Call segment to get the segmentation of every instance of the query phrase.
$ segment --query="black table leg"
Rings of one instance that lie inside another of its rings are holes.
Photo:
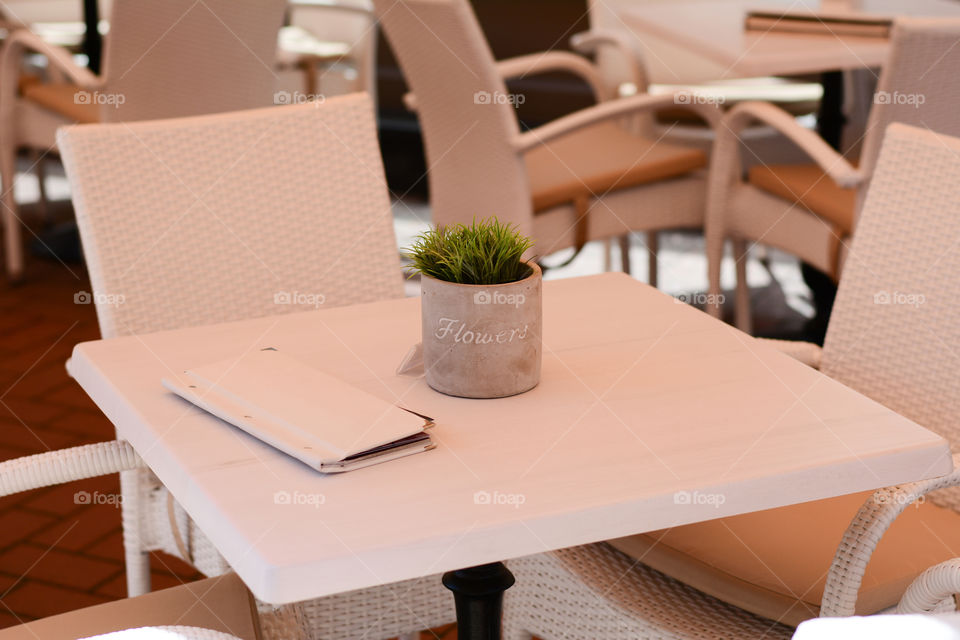
[[[842,70],[821,73],[821,81],[823,88],[823,94],[818,112],[817,127],[819,135],[833,148],[839,150],[841,146],[843,129],[846,119],[843,113],[844,90]]]
[[[444,573],[442,580],[444,585],[454,593],[457,618],[457,634],[459,640],[501,640],[502,599],[504,591],[514,584],[515,578],[503,563],[494,563]]]
[[[102,38],[98,29],[99,19],[99,10],[97,0],[83,0],[83,7],[85,27],[85,34],[82,46],[84,52],[88,58],[88,67],[93,73],[98,74],[100,70],[102,47]]]
[[[843,129],[846,121],[843,111],[844,91],[842,71],[831,71],[822,73],[823,94],[818,115],[817,127],[819,135],[831,146],[838,151],[841,149]],[[806,325],[805,338],[819,344],[823,342],[837,289],[836,285],[830,277],[809,265],[803,262],[801,269],[804,280],[811,291],[816,314]]]

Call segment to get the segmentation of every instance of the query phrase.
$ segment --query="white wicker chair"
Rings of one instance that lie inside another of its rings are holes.
[[[901,19],[894,26],[889,58],[881,74],[874,105],[869,117],[858,167],[839,154],[812,132],[799,126],[791,115],[767,103],[744,103],[729,111],[719,128],[713,154],[706,227],[710,293],[720,293],[720,267],[726,239],[732,239],[737,266],[736,325],[748,333],[751,328],[749,291],[746,280],[746,254],[748,242],[774,246],[790,252],[834,279],[838,280],[849,238],[854,230],[857,208],[872,175],[883,132],[889,122],[904,122],[952,135],[960,134],[960,119],[956,114],[956,99],[960,78],[954,71],[960,63],[960,49],[954,46],[960,35],[960,19]],[[746,127],[758,121],[777,130],[806,153],[816,165],[759,166],[752,168],[746,181],[741,173],[743,147],[738,136]],[[710,312],[719,316],[719,306],[711,305]]]
[[[946,437],[956,448],[960,447],[960,388],[955,357],[949,345],[960,344],[960,325],[955,321],[960,308],[960,254],[953,250],[960,227],[960,140],[899,124],[891,124],[888,131],[844,273],[821,358],[821,371]],[[509,562],[518,583],[505,594],[505,627],[509,640],[529,639],[531,633],[545,640],[576,637],[633,638],[788,637],[788,628],[734,607],[676,581],[603,543]],[[863,504],[844,535],[827,574],[820,616],[849,616],[857,612],[856,600],[867,565],[885,531],[909,505],[932,491],[960,485],[960,469],[943,478],[879,490]],[[942,563],[920,575],[901,600],[900,612],[937,611],[954,606],[952,594],[960,588],[960,560]],[[797,549],[773,547],[759,551],[759,561],[774,564],[774,555],[792,554]],[[938,504],[958,510],[956,489],[931,496]],[[806,355],[816,361],[818,348],[809,345]],[[920,305],[910,305],[918,299],[899,296],[927,296]],[[917,564],[905,556],[907,567]],[[960,468],[960,454],[953,461]]]
[[[468,223],[476,218],[496,215],[500,220],[513,223],[537,242],[533,251],[541,257],[591,240],[619,237],[628,232],[703,226],[706,154],[695,149],[665,143],[653,137],[632,133],[618,125],[624,118],[678,105],[673,95],[644,95],[604,102],[522,133],[512,104],[519,99],[508,94],[504,79],[555,71],[573,73],[588,83],[599,103],[610,97],[597,69],[585,58],[568,52],[552,51],[496,62],[467,0],[374,0],[378,16],[414,95],[409,104],[416,107],[424,135],[433,218],[436,224]],[[683,105],[713,125],[720,111],[708,105]]]
[[[54,148],[56,127],[71,123],[110,122],[186,116],[273,105],[275,77],[273,70],[277,36],[286,3],[282,0],[207,0],[201,4],[188,0],[167,0],[158,4],[119,0],[112,8],[110,33],[106,40],[102,75],[98,76],[75,64],[68,50],[50,44],[28,29],[15,30],[5,41],[0,66],[0,166],[7,273],[12,278],[19,279],[23,267],[21,227],[13,191],[17,149],[26,147],[46,154]],[[24,55],[33,52],[43,54],[48,61],[49,75],[46,82],[21,82]]]
[[[357,94],[312,104],[163,121],[68,127],[57,138],[71,184],[102,335],[112,337],[314,308],[318,299],[327,307],[403,296],[402,279],[370,99]],[[453,602],[436,576],[304,603],[293,613],[307,625],[309,638],[384,638],[454,621]],[[142,469],[121,473],[125,545],[130,593],[140,593],[148,588],[147,550],[162,549],[183,557],[209,576],[228,569],[220,556],[152,474]]]

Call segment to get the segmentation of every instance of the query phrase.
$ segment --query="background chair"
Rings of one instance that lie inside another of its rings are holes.
[[[17,150],[24,148],[40,150],[44,155],[54,147],[55,128],[70,123],[113,122],[184,116],[266,106],[273,103],[275,79],[273,70],[277,36],[285,6],[284,0],[211,0],[201,3],[179,0],[146,4],[129,0],[119,0],[113,5],[101,76],[75,64],[69,50],[50,44],[27,29],[16,30],[5,40],[0,67],[0,164],[7,272],[15,280],[23,270],[21,227],[13,190]],[[28,51],[44,54],[50,71],[45,81],[22,77],[23,60]]]
[[[710,69],[707,59],[690,58],[690,54],[647,36],[640,37],[624,20],[623,13],[644,4],[635,0],[588,0],[590,30],[573,38],[576,46],[589,37],[592,45],[587,51],[596,53],[596,66],[612,95],[630,95],[634,93],[686,91],[691,98],[713,102],[725,110],[747,100],[764,100],[776,104],[795,116],[812,116],[818,109],[822,88],[816,81],[777,78],[725,78],[729,71],[719,66]],[[708,152],[714,138],[712,131],[688,112],[666,109],[657,113],[648,125],[668,140],[696,145]],[[747,165],[757,164],[759,157],[768,162],[802,162],[806,156],[786,143],[780,134],[770,127],[752,127],[740,134],[752,151],[743,157]]]
[[[281,88],[290,91],[300,91],[309,96],[322,95],[329,96],[362,91],[376,97],[376,58],[378,31],[372,5],[366,0],[344,0],[333,2],[329,0],[294,0],[289,3],[287,13],[289,24],[280,30],[280,50],[278,54]]]
[[[857,208],[872,174],[884,129],[891,122],[902,122],[953,135],[960,134],[960,120],[955,107],[958,78],[954,71],[960,63],[960,51],[954,46],[960,36],[960,19],[902,19],[894,26],[888,62],[883,68],[862,144],[862,153],[856,163],[840,155],[814,133],[798,125],[791,115],[767,103],[745,103],[730,110],[718,130],[714,152],[706,227],[710,294],[720,294],[720,267],[726,238],[732,240],[737,267],[736,325],[748,333],[751,329],[749,291],[745,276],[747,242],[768,244],[789,252],[836,280],[839,276],[848,240],[854,231]],[[779,131],[807,154],[815,164],[754,166],[743,179],[741,132],[757,120]],[[710,311],[719,316],[719,306],[711,305]]]
[[[311,309],[322,299],[324,307],[403,297],[402,279],[370,99],[359,94],[311,104],[165,121],[72,127],[61,130],[58,141],[71,184],[102,335],[111,337]],[[296,615],[307,622],[306,638],[385,638],[454,621],[453,601],[435,576],[299,604]],[[130,594],[142,593],[150,587],[146,551],[159,548],[182,557],[210,576],[228,570],[224,561],[163,487],[145,468],[122,473],[124,533]]]
[[[532,632],[545,640],[563,637],[594,606],[607,610],[609,635],[593,634],[597,638],[656,637],[681,638],[762,636],[782,637],[789,632],[780,621],[794,625],[806,618],[877,613],[899,604],[901,613],[954,608],[952,589],[960,586],[960,560],[950,560],[960,547],[959,470],[945,477],[886,489],[716,520],[513,561],[518,585],[507,592],[507,627],[517,640]],[[956,360],[949,346],[960,342],[960,281],[956,278],[960,258],[953,246],[960,229],[960,140],[899,124],[891,124],[879,156],[854,243],[849,254],[821,358],[821,371],[949,439],[956,452],[960,438],[956,417],[960,408]],[[539,588],[539,575],[563,585],[552,591]],[[672,605],[656,594],[668,588],[679,593]]]
[[[513,105],[523,97],[509,94],[503,79],[560,70],[576,74],[588,83],[599,102],[609,97],[598,72],[585,58],[559,50],[496,62],[467,0],[375,0],[374,6],[412,92],[424,135],[434,224],[447,225],[495,215],[502,221],[513,223],[537,242],[533,252],[542,257],[568,247],[578,247],[590,240],[617,237],[633,231],[702,226],[705,193],[703,168],[707,161],[704,152],[628,132],[617,122],[629,116],[679,104],[673,95],[641,96],[605,102],[522,133]],[[707,105],[685,105],[709,122],[715,122],[719,112]]]

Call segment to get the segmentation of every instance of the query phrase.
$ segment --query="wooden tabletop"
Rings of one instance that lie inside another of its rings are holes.
[[[952,470],[948,447],[942,438],[720,322],[620,273],[548,282],[544,288],[544,359],[541,385],[526,394],[498,400],[463,400],[434,393],[420,377],[396,377],[395,368],[420,333],[419,300],[408,299],[80,344],[68,365],[71,373],[213,541],[259,599],[284,603],[630,534],[942,475]],[[354,472],[324,476],[166,392],[159,380],[173,372],[265,347],[276,347],[370,392],[436,418],[436,450]]]
[[[828,71],[882,66],[887,58],[888,41],[884,39],[831,34],[821,35],[744,30],[746,12],[753,9],[816,10],[821,6],[819,0],[681,0],[639,3],[632,0],[612,0],[612,8],[620,20],[607,18],[609,26],[635,38],[656,82],[676,83],[731,78],[804,74]],[[859,14],[894,16],[906,15],[940,17],[947,16],[960,17],[960,2],[952,0],[860,0]]]

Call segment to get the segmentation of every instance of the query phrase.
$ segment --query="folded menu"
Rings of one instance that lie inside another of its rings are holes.
[[[816,12],[800,10],[788,11],[754,10],[747,13],[745,25],[746,30],[772,31],[832,35],[888,38],[892,27],[892,18],[885,16],[837,12]]]
[[[189,369],[175,378],[164,378],[161,383],[169,390],[210,413],[322,472],[344,472],[432,449],[434,445],[425,430],[434,424],[431,419],[383,400],[274,349],[254,350],[239,357]]]

